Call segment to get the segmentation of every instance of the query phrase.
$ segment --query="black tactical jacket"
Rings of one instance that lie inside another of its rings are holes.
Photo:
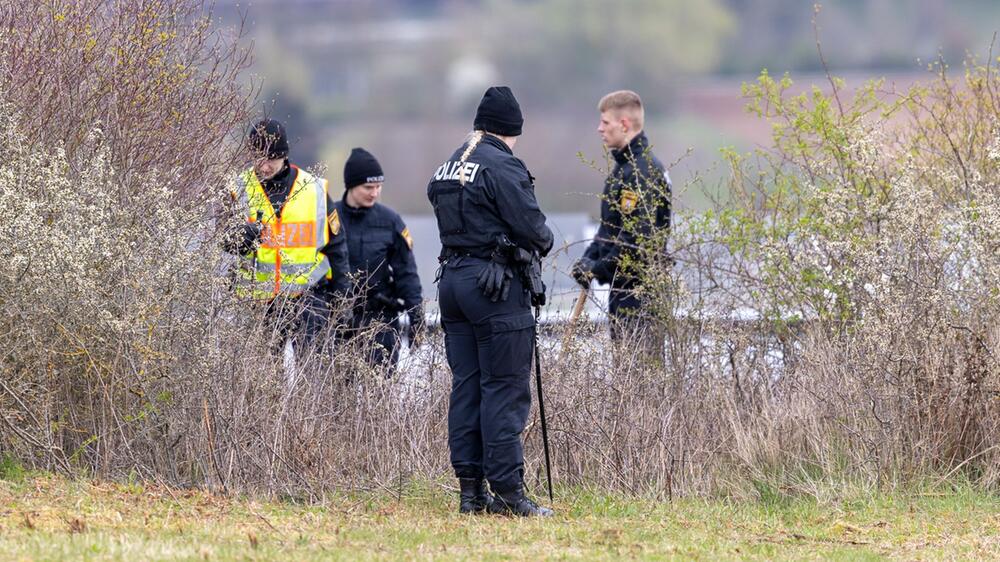
[[[554,238],[534,195],[533,178],[523,162],[514,156],[509,147],[501,140],[487,133],[463,165],[459,162],[466,146],[455,151],[451,158],[440,166],[431,179],[427,189],[428,197],[434,209],[443,250],[443,257],[457,252],[484,257],[489,255],[496,243],[498,235],[505,234],[517,245],[529,251],[536,251],[544,257],[552,247]],[[466,182],[463,188],[459,181],[459,171],[463,166],[466,172]]]
[[[363,301],[357,304],[363,308],[366,315],[381,315],[390,316],[419,307],[422,302],[422,290],[412,249],[412,238],[401,217],[393,210],[379,203],[369,208],[354,208],[347,204],[346,196],[335,204],[345,233],[354,280],[353,294]],[[402,300],[402,310],[391,310],[398,298]]]
[[[633,286],[636,281],[632,275],[618,271],[623,257],[631,253],[632,259],[641,260],[643,254],[634,251],[642,238],[655,230],[669,229],[671,222],[671,184],[669,176],[662,163],[652,154],[646,134],[641,131],[625,148],[611,151],[616,163],[605,182],[601,206],[601,223],[594,239],[583,254],[595,262],[593,270],[595,279],[601,283],[611,283],[614,288],[625,288]]]

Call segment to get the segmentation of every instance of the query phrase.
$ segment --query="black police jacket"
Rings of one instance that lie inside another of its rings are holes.
[[[517,245],[529,251],[536,251],[544,257],[552,247],[554,238],[534,195],[533,179],[524,163],[513,155],[509,147],[497,137],[486,134],[463,165],[460,161],[465,144],[437,169],[427,188],[428,197],[434,209],[443,250],[442,257],[455,253],[465,253],[486,257],[492,251],[499,235],[505,234]],[[466,180],[464,187],[459,182],[460,169],[465,168]]]
[[[422,303],[422,290],[412,249],[412,238],[401,217],[393,210],[379,203],[369,208],[354,208],[347,204],[346,197],[335,203],[347,241],[350,262],[354,279],[353,294],[361,300],[355,305],[368,317],[378,316],[387,320],[395,317],[398,313],[418,309]],[[395,307],[398,300],[402,301],[401,307]]]
[[[605,182],[601,206],[601,223],[594,239],[585,251],[584,256],[594,261],[593,275],[599,283],[611,283],[614,288],[625,288],[636,284],[634,277],[618,270],[623,257],[632,251],[632,259],[641,260],[641,254],[633,251],[640,243],[642,237],[669,227],[671,223],[671,182],[664,165],[651,152],[645,132],[640,132],[625,148],[611,152],[616,162]]]

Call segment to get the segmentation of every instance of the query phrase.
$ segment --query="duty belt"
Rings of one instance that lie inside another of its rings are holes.
[[[494,248],[492,247],[473,248],[465,247],[443,247],[441,254],[439,257],[439,263],[453,257],[473,257],[483,259],[491,259]]]

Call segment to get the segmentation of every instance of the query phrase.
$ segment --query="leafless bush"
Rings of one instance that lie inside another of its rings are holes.
[[[70,165],[76,166],[76,151],[87,151],[95,128],[100,129],[103,141],[112,148],[106,162],[119,172],[120,197],[141,197],[154,169],[158,183],[170,186],[177,194],[205,196],[236,155],[227,135],[243,132],[233,124],[245,124],[254,89],[244,87],[240,73],[249,63],[249,53],[239,47],[234,38],[213,28],[210,10],[199,0],[145,0],[111,3],[100,0],[59,0],[23,3],[4,0],[0,7],[0,89],[5,100],[19,110],[23,128],[33,132],[27,137],[28,148],[59,146],[70,156]]]

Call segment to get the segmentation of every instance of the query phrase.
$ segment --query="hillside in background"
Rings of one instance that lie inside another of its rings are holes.
[[[603,152],[596,134],[596,101],[605,92],[626,87],[640,92],[648,108],[648,131],[660,158],[670,164],[679,189],[697,172],[714,189],[727,174],[713,166],[722,146],[744,151],[769,141],[768,125],[745,114],[739,88],[766,67],[774,75],[793,70],[801,86],[826,84],[816,46],[813,3],[772,0],[661,1],[612,3],[605,0],[467,1],[441,0],[391,0],[319,2],[262,0],[249,5],[226,0],[217,5],[220,25],[245,24],[255,48],[255,62],[246,79],[262,86],[261,110],[287,122],[295,142],[295,160],[308,167],[321,163],[336,186],[349,148],[363,145],[378,156],[388,174],[384,200],[407,214],[430,212],[423,193],[428,176],[470,130],[476,101],[491,83],[511,84],[522,105],[527,121],[518,152],[538,179],[541,204],[554,211],[596,213],[595,195],[602,185]],[[888,74],[904,87],[922,76],[927,62],[941,56],[957,67],[968,51],[986,57],[1000,5],[982,0],[904,2],[896,0],[841,0],[822,6],[817,21],[826,61],[835,74],[849,76],[849,87]],[[704,206],[705,196],[691,189],[677,196],[680,205]]]

